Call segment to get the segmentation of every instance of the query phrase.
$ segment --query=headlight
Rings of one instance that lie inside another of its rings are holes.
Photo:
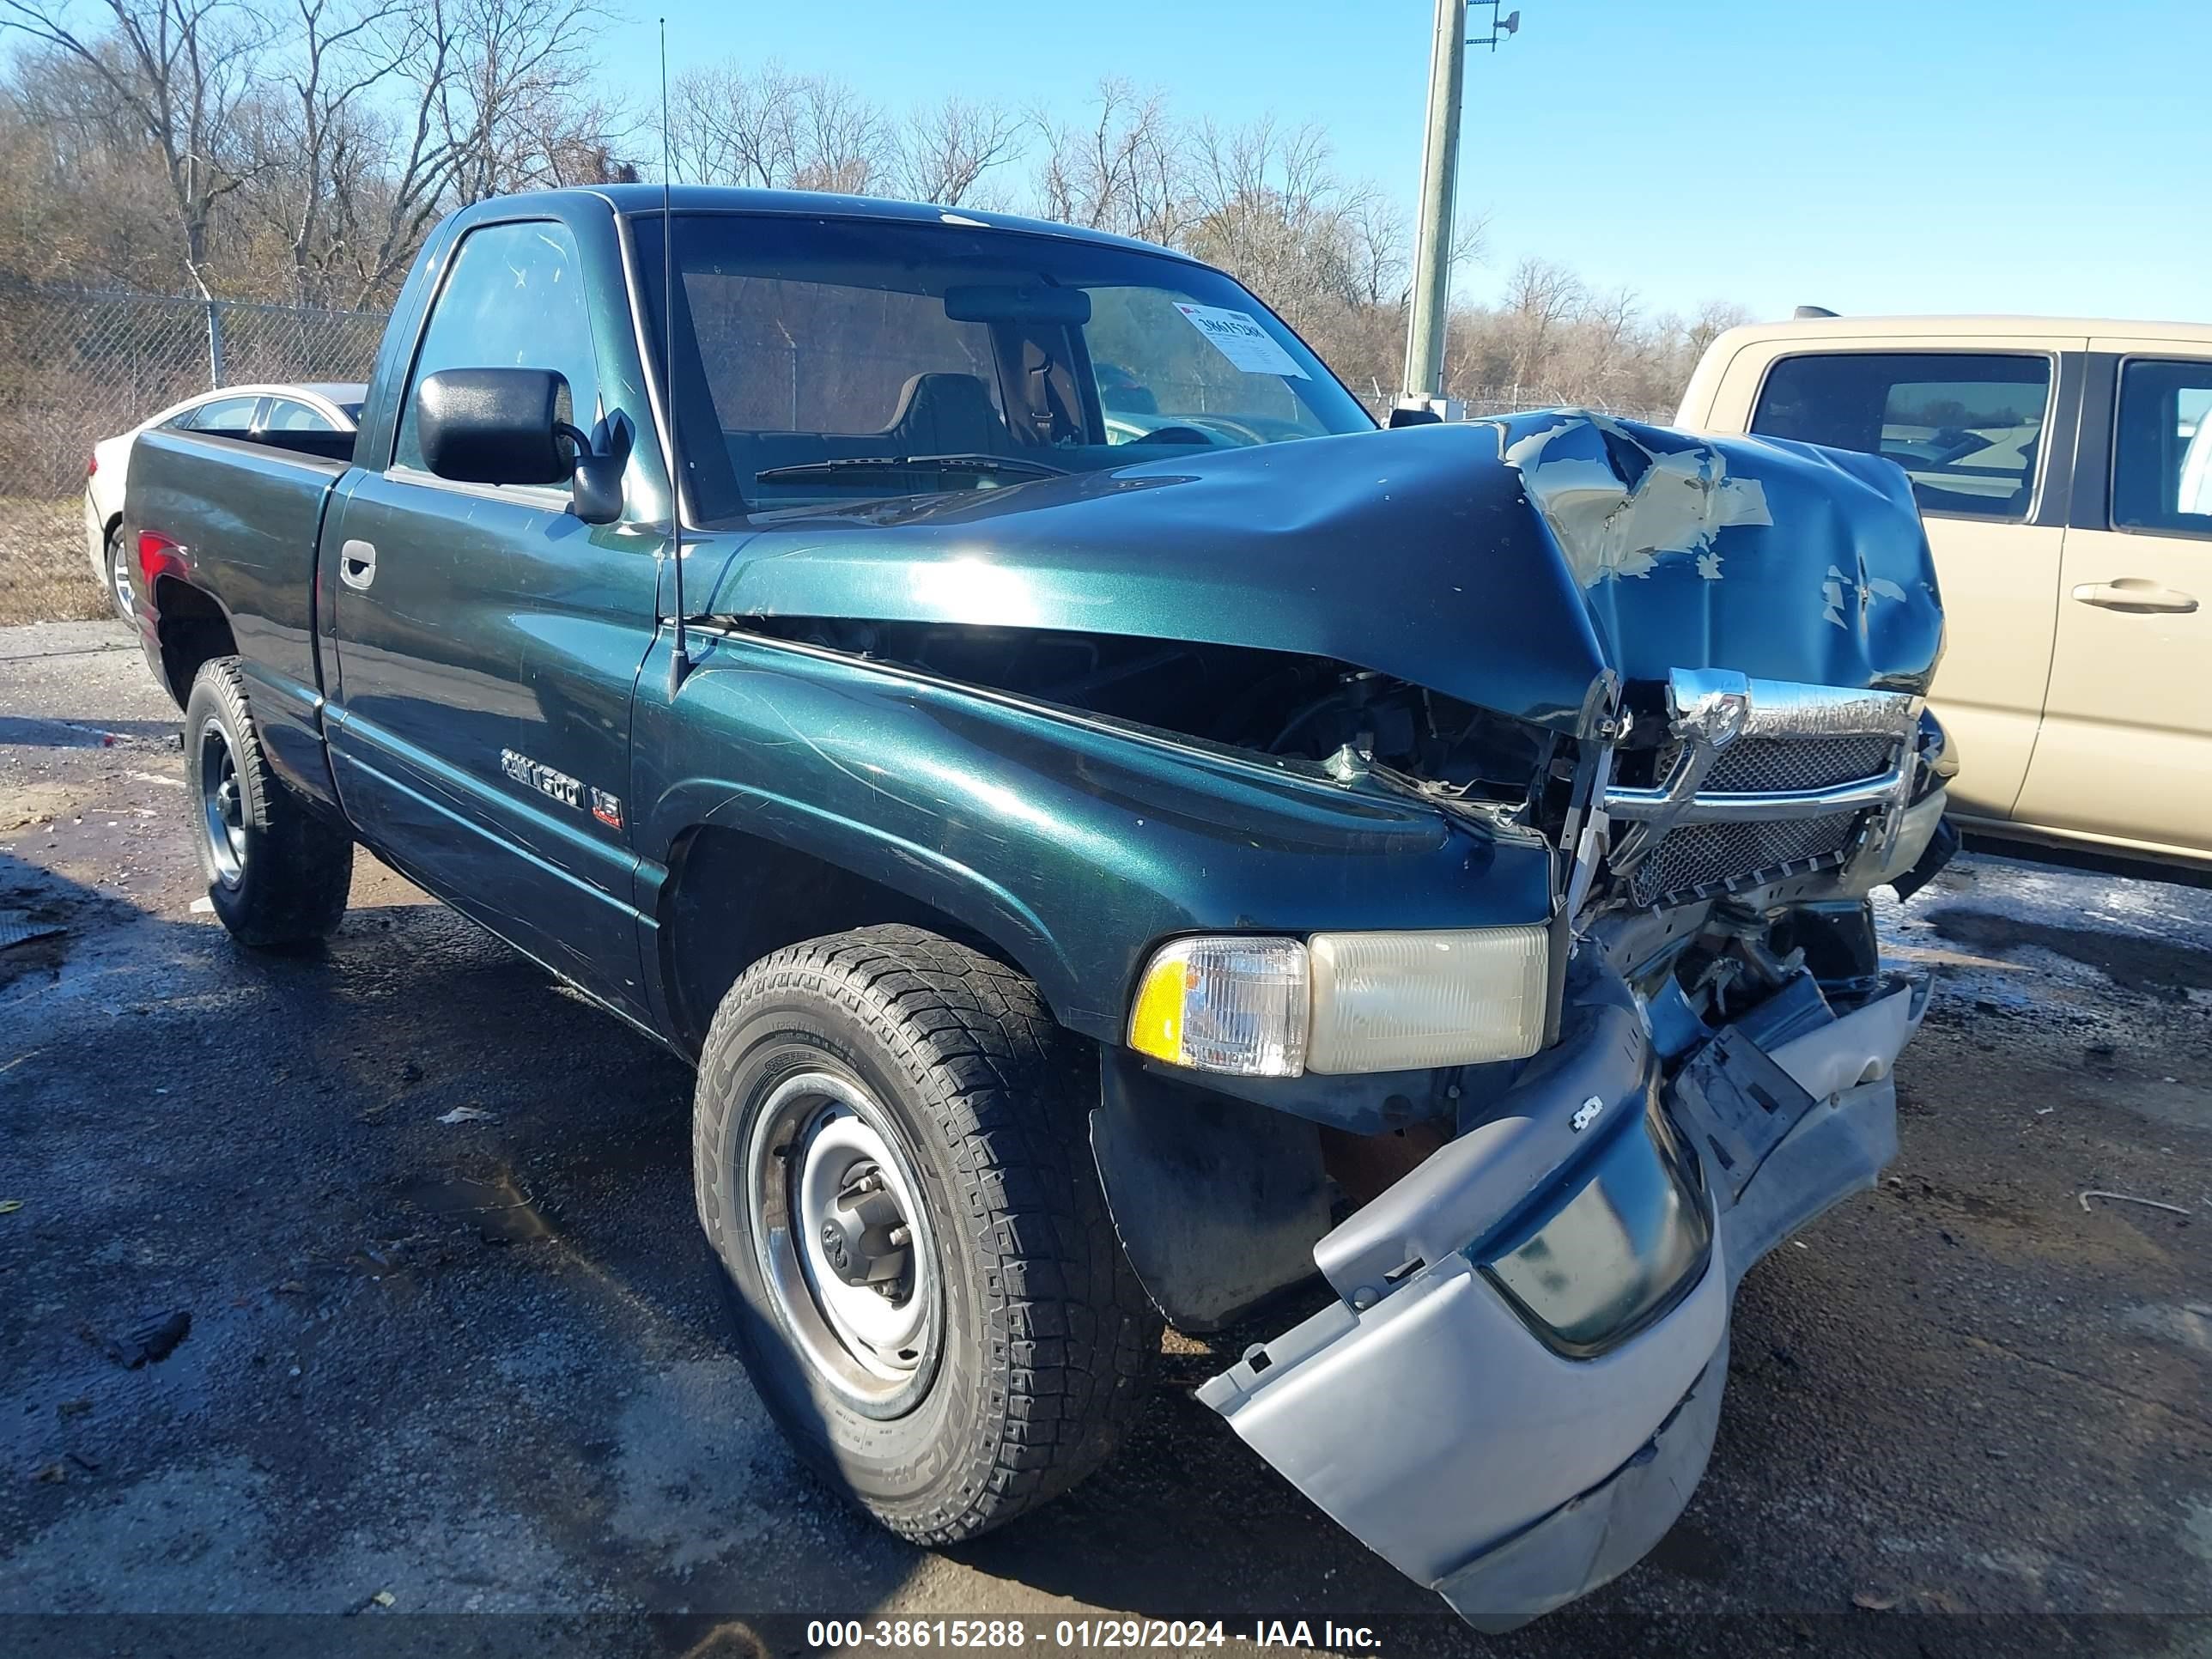
[[[1178,939],[1156,952],[1140,980],[1130,1020],[1129,1045],[1142,1054],[1195,1069],[1253,1076],[1297,1076],[1304,1067],[1310,1006],[1308,961],[1305,946],[1296,939],[1232,937]]]
[[[1141,975],[1129,1025],[1129,1045],[1142,1054],[1192,1068],[1255,1077],[1422,1069],[1526,1057],[1540,1048],[1547,994],[1548,928],[1540,925],[1450,932],[1316,934],[1309,940],[1206,936],[1175,941],[1157,952]]]
[[[1698,1170],[1656,1103],[1648,1104],[1641,1123],[1628,1123],[1568,1177],[1564,1199],[1557,1188],[1534,1206],[1535,1219],[1510,1229],[1503,1241],[1480,1254],[1481,1269],[1542,1340],[1570,1357],[1587,1357],[1624,1340],[1669,1310],[1697,1281],[1710,1255],[1711,1223]]]

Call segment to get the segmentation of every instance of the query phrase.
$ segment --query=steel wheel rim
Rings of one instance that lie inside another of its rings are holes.
[[[246,855],[246,835],[240,778],[234,750],[218,722],[210,720],[201,734],[198,770],[204,844],[216,878],[226,889],[235,889],[243,878]]]
[[[853,1079],[825,1071],[807,1071],[782,1080],[756,1115],[746,1152],[744,1197],[757,1265],[781,1323],[814,1376],[869,1416],[895,1417],[917,1403],[934,1370],[942,1322],[943,1273],[919,1178],[879,1104]],[[854,1274],[884,1273],[888,1291],[852,1282]],[[854,1247],[859,1232],[877,1253]],[[905,1230],[902,1246],[890,1237],[896,1227]]]

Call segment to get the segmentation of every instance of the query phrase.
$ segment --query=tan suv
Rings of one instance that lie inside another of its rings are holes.
[[[1692,429],[1792,439],[1881,454],[1910,474],[1935,554],[1947,617],[1947,647],[1933,694],[1963,768],[1951,793],[1955,819],[1984,834],[2212,866],[2212,325],[2009,317],[1846,318],[1804,314],[1790,322],[1735,329],[1714,341],[1686,392],[1676,423]]]

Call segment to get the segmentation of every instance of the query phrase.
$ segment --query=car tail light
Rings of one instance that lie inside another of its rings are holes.
[[[88,454],[86,477],[88,478],[96,474],[98,468],[98,462],[96,452]]]
[[[186,575],[187,572],[184,547],[171,538],[152,531],[141,531],[137,539],[138,562],[149,593],[156,579],[162,574]]]

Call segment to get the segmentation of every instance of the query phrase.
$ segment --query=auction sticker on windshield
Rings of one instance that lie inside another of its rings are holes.
[[[1176,301],[1176,308],[1237,368],[1249,374],[1270,374],[1304,379],[1310,378],[1279,343],[1247,314],[1235,310]]]

